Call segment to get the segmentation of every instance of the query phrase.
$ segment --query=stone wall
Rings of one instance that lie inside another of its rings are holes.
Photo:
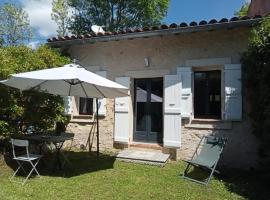
[[[223,152],[223,154],[220,160],[220,164],[228,168],[235,168],[250,169],[258,167],[258,155],[257,157],[258,142],[255,136],[250,133],[250,126],[246,119],[242,122],[232,122],[232,129],[228,130],[218,130],[208,129],[202,130],[198,129],[186,128],[182,127],[182,131],[181,135],[182,141],[182,146],[177,152],[177,159],[185,159],[190,158],[193,154],[202,136],[207,135],[216,135],[226,137],[228,140]]]
[[[89,149],[89,147],[91,151],[96,151],[96,123],[92,122],[89,121],[89,123],[85,122],[84,123],[74,122],[69,123],[67,127],[67,132],[71,132],[75,134],[74,137],[74,143],[76,148],[85,149]],[[113,137],[114,115],[114,100],[112,99],[107,99],[106,102],[106,108],[107,112],[105,117],[99,117],[100,143],[100,149],[103,151],[112,151],[113,149]]]

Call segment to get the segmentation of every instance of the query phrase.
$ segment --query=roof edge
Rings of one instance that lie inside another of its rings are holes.
[[[144,38],[158,36],[163,36],[175,34],[176,35],[186,33],[192,33],[206,31],[220,30],[225,29],[231,29],[243,27],[250,27],[256,24],[263,19],[259,16],[258,18],[248,19],[244,19],[233,21],[234,20],[228,21],[224,20],[219,22],[216,21],[212,23],[200,23],[199,25],[190,23],[190,26],[185,25],[175,26],[168,26],[162,25],[160,29],[154,29],[154,26],[151,31],[151,29],[139,31],[123,31],[116,34],[111,33],[99,34],[98,35],[92,34],[88,34],[77,36],[70,36],[48,39],[48,45],[56,48],[74,45],[78,45],[91,44],[98,42],[103,42],[123,40],[129,39]]]

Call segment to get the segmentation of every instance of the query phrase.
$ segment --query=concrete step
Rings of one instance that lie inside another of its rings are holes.
[[[200,129],[204,129],[221,130],[228,130],[232,129],[232,122],[228,121],[214,120],[204,120],[194,119],[196,120],[191,120],[193,121],[189,124],[187,124],[186,123],[185,128]]]
[[[118,153],[117,157],[116,155],[117,160],[123,161],[126,162],[131,162],[143,164],[153,165],[160,166],[164,166],[169,158],[169,154],[166,154],[159,152],[144,151],[138,150],[127,149]]]

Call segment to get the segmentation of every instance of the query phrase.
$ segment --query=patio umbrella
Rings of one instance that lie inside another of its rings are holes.
[[[0,82],[1,83],[10,87],[16,88],[22,91],[29,90],[35,90],[56,95],[69,96],[74,96],[90,98],[96,98],[97,110],[97,155],[99,155],[99,138],[98,103],[98,98],[113,98],[117,97],[128,96],[128,88],[110,80],[100,76],[87,70],[82,66],[75,63],[65,65],[62,67],[40,70],[16,74],[11,75],[9,79],[1,81]]]

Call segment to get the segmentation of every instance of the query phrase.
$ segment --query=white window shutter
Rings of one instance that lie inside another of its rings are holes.
[[[181,76],[182,87],[181,94],[181,116],[184,118],[190,118],[192,115],[192,94],[191,90],[192,80],[192,72],[191,67],[180,67],[178,68],[177,69],[177,74]]]
[[[180,75],[165,75],[164,78],[164,91],[165,89],[164,103],[164,146],[167,147],[179,148],[181,145],[181,91],[181,79]]]
[[[225,65],[224,72],[224,84],[225,88],[224,90],[225,94],[224,111],[224,119],[227,120],[235,120],[237,121],[242,119],[242,95],[241,74],[241,65],[239,64],[227,64],[229,65]]]
[[[100,98],[99,100],[98,98],[99,112],[99,116],[106,116],[106,98]],[[105,71],[96,71],[95,73],[105,78],[106,78],[107,74],[107,72]],[[95,109],[96,107],[96,103],[94,101],[93,105]]]
[[[63,97],[64,103],[64,114],[69,115],[73,114],[72,113],[72,97],[70,96],[65,96]]]
[[[128,96],[126,97],[121,97],[115,98],[115,117],[114,136],[114,140],[115,142],[124,143],[128,143],[129,141],[129,98]],[[116,77],[116,82],[120,84],[129,88],[130,86],[130,77],[118,77],[117,79]]]

